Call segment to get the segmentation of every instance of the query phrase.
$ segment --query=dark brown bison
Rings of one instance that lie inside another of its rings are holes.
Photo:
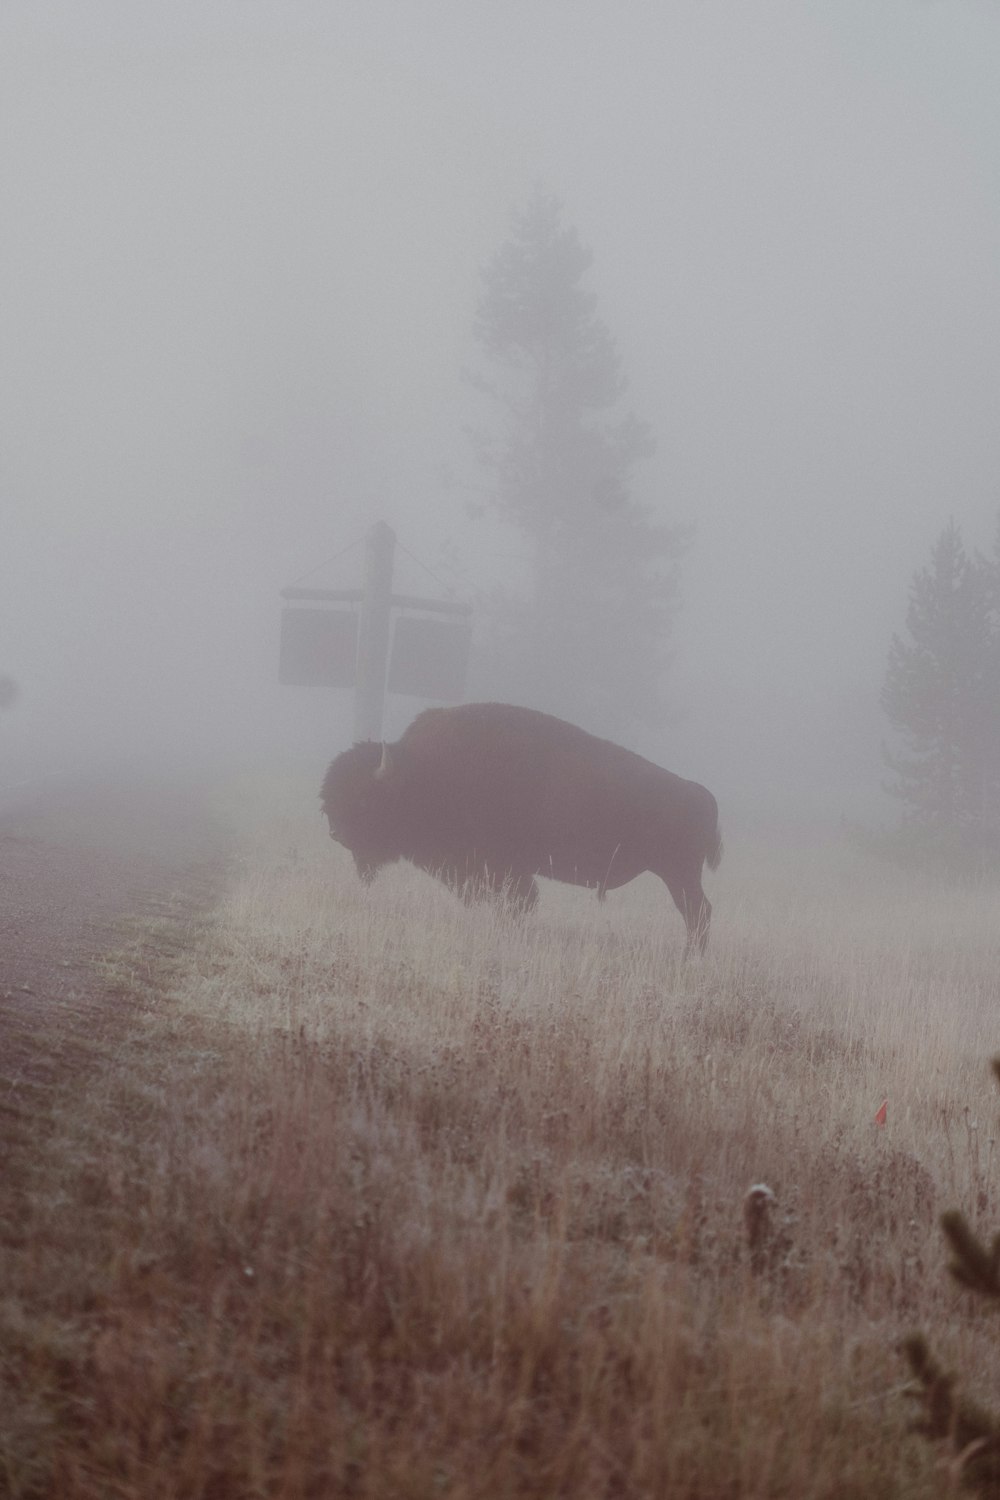
[[[662,877],[687,925],[687,947],[706,948],[712,908],[700,885],[703,862],[716,869],[722,854],[715,797],[704,787],[663,769],[636,754],[546,714],[522,707],[488,703],[429,709],[418,716],[397,743],[360,742],[330,763],[320,798],[332,837],[351,851],[361,878],[369,882],[382,865],[404,858],[435,875],[469,899],[493,893],[527,911],[538,901],[536,875],[597,889],[599,897],[648,870]]]

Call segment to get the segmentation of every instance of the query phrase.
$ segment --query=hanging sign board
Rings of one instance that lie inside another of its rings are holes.
[[[460,702],[464,698],[471,634],[469,621],[446,622],[420,617],[401,616],[396,619],[388,671],[387,687],[389,691],[445,702]]]
[[[282,612],[279,664],[279,683],[292,686],[353,687],[356,677],[358,620],[355,612],[317,608],[286,608]]]

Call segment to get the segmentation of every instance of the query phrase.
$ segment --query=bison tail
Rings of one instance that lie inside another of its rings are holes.
[[[714,871],[719,867],[724,851],[724,847],[720,829],[716,824],[705,858],[709,868]]]

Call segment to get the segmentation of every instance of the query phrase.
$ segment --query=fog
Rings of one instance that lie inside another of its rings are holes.
[[[18,679],[19,701],[0,716],[0,793],[93,764],[178,759],[321,766],[349,736],[350,706],[333,694],[276,685],[279,590],[387,519],[408,551],[437,571],[445,548],[468,598],[518,576],[519,539],[467,514],[480,482],[463,435],[478,276],[536,181],[552,189],[595,258],[589,280],[629,375],[629,403],[659,439],[639,496],[666,520],[692,524],[676,633],[672,721],[637,747],[715,789],[724,811],[793,807],[852,818],[881,815],[878,694],[891,632],[903,626],[909,580],[951,515],[971,546],[991,546],[1000,492],[1000,9],[990,0],[730,4],[728,0],[503,0],[178,2],[166,7],[8,0],[0,12],[0,150],[6,211],[0,245],[0,403],[4,581],[0,601],[0,670]],[[315,580],[356,583],[357,548]],[[399,585],[425,593],[436,588],[407,554]],[[386,726],[395,735],[417,705],[393,701]]]

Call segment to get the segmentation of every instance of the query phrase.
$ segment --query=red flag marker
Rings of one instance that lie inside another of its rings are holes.
[[[886,1097],[882,1102],[873,1119],[877,1125],[883,1127],[886,1125],[887,1117],[887,1105],[888,1101]]]

